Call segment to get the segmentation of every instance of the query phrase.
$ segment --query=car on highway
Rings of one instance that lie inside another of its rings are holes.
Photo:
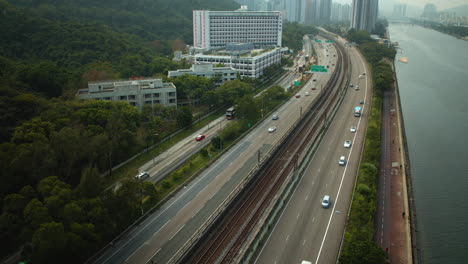
[[[364,77],[361,75],[359,75],[358,78],[361,79]]]
[[[198,135],[195,139],[196,141],[200,141],[204,139],[205,139],[206,136],[202,134]]]
[[[272,120],[278,120],[279,118],[280,117],[276,114],[275,114],[272,116]]]
[[[139,174],[134,177],[138,180],[139,180],[143,181],[149,178],[150,177],[149,173],[145,172],[140,172]]]
[[[311,94],[309,92],[305,92],[305,96],[309,96]]]
[[[312,87],[311,90],[316,90],[316,87]]]
[[[313,79],[314,82],[318,80],[314,79]]]
[[[357,129],[356,128],[355,126],[351,126],[350,131],[351,133],[355,133]]]
[[[345,156],[341,156],[339,160],[339,165],[343,166],[346,165],[346,160]]]
[[[277,128],[276,126],[271,126],[273,127],[268,128],[268,132],[271,133],[275,132]]]
[[[295,96],[296,98],[300,98],[302,96],[300,94],[296,94]]]
[[[364,100],[362,98],[360,101],[360,104],[364,104]]]
[[[322,200],[321,203],[322,207],[325,208],[329,208],[330,204],[331,204],[330,197],[329,195],[325,195]]]
[[[359,88],[357,84],[354,88],[355,90],[359,90]]]
[[[366,75],[366,73],[364,71],[362,75]]]
[[[353,87],[353,85],[354,84],[350,83],[349,87]]]
[[[344,145],[345,148],[350,148],[352,143],[351,142],[350,140],[345,140]]]

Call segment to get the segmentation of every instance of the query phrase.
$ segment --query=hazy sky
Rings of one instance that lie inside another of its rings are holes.
[[[379,0],[379,5],[383,7],[389,8],[393,8],[393,4],[396,3],[404,3],[423,8],[426,3],[432,3],[436,6],[438,10],[441,10],[457,6],[464,5],[468,5],[468,0]],[[350,4],[353,0],[332,0],[332,2],[346,3]]]

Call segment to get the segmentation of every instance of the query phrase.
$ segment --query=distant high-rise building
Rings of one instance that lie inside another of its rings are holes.
[[[425,4],[423,14],[421,16],[424,18],[432,20],[437,18],[437,9],[435,5],[431,3]]]
[[[303,0],[286,0],[285,2],[286,16],[287,20],[291,22],[300,22],[301,20],[301,12],[302,8]]]
[[[352,14],[352,10],[350,5],[349,4],[345,4],[343,5],[342,6],[342,11],[341,13],[342,17],[341,21],[351,21]]]
[[[320,0],[319,5],[319,10],[318,21],[322,23],[330,21],[331,12],[332,4],[332,0]]]
[[[333,3],[332,5],[331,14],[331,18],[330,16],[331,21],[340,21],[342,16],[342,4],[338,3]]]
[[[351,9],[349,4],[343,4],[343,5],[339,3],[332,3],[331,16],[330,20],[333,21],[344,22],[348,22],[350,21],[351,13]]]
[[[407,5],[405,4],[396,4],[398,5],[394,5],[393,10],[393,16],[396,17],[406,17],[406,11]]]
[[[282,13],[279,11],[247,11],[242,9],[235,11],[220,11],[198,10],[193,10],[193,43],[194,47],[208,50],[215,49],[221,49],[230,43],[253,43],[257,48],[268,47],[281,47],[282,41]]]
[[[352,14],[351,27],[357,30],[365,30],[370,32],[374,29],[377,18],[378,12],[378,0],[353,0],[353,7]]]

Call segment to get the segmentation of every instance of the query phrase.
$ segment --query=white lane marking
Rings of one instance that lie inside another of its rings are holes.
[[[304,246],[306,242],[306,240],[303,240],[302,246],[303,245]]]
[[[183,225],[173,234],[169,240],[172,240],[175,236],[176,235],[180,232],[183,227],[184,229],[185,224]]]
[[[288,241],[290,236],[289,233],[286,238],[286,241]]]
[[[186,192],[182,192],[180,196],[178,197],[163,210],[152,219],[136,233],[132,236],[120,247],[112,254],[101,263],[105,263],[108,261],[116,254],[135,238],[137,236],[142,232],[150,225],[154,222],[165,212],[170,208],[179,200],[185,196],[188,192],[191,189],[195,186],[203,179],[207,177],[211,172],[212,171],[218,167],[219,166],[215,166],[210,169],[203,175],[200,177],[198,177],[190,187],[183,189]],[[230,156],[228,155],[224,156],[226,157],[221,158],[218,164],[220,164]],[[231,153],[236,151],[240,148],[242,144],[237,145],[239,146],[234,147]],[[162,228],[162,227],[153,233],[155,234],[159,232]],[[201,189],[199,193],[203,191],[205,189]],[[98,258],[97,262],[100,262]],[[179,209],[179,211],[177,213],[181,211]]]
[[[299,213],[296,218],[299,219],[300,215],[300,213]]]
[[[312,224],[315,220],[315,217],[313,217],[312,222]]]
[[[325,232],[315,263],[319,263],[320,256],[327,236],[333,216],[335,214],[330,214],[329,220],[326,228]],[[335,209],[335,207],[338,202],[345,175],[348,167],[348,162],[345,166],[344,172],[343,172],[342,176],[338,190],[337,197],[335,201],[335,203],[333,203],[333,212]],[[365,101],[367,98],[367,80],[366,78],[365,91]],[[359,130],[359,128],[362,118],[362,114],[359,118],[357,126]],[[351,157],[354,147],[354,143],[351,147],[349,156],[347,157]],[[364,67],[365,70],[366,68],[361,57],[361,63]],[[354,135],[353,142],[353,144],[356,137],[356,135]],[[364,105],[363,107],[363,113],[364,111]]]
[[[308,196],[309,198],[308,194],[305,198],[305,200],[308,200]]]

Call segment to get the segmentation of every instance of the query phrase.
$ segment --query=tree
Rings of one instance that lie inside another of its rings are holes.
[[[218,87],[215,92],[218,99],[220,99],[222,105],[231,105],[235,104],[238,100],[246,95],[251,94],[253,93],[253,89],[251,85],[245,83],[239,80],[235,80],[233,81],[229,81]]]
[[[48,212],[48,209],[37,199],[32,199],[25,208],[23,214],[25,225],[22,232],[21,236],[25,241],[29,241],[36,230],[41,224],[46,223],[52,220]]]
[[[181,107],[183,108],[179,108],[177,114],[177,118],[178,126],[181,128],[191,128],[192,126],[193,118],[191,110],[187,107]]]
[[[100,178],[99,172],[97,168],[88,166],[83,169],[81,177],[80,183],[77,188],[77,192],[79,193],[81,197],[89,198],[93,198],[98,196],[101,193],[102,189],[101,187],[102,185]]]
[[[34,233],[32,240],[32,244],[33,250],[32,259],[33,263],[68,263],[70,260],[68,256],[66,251],[68,247],[67,235],[64,228],[63,223],[51,222],[41,224],[40,228]]]

